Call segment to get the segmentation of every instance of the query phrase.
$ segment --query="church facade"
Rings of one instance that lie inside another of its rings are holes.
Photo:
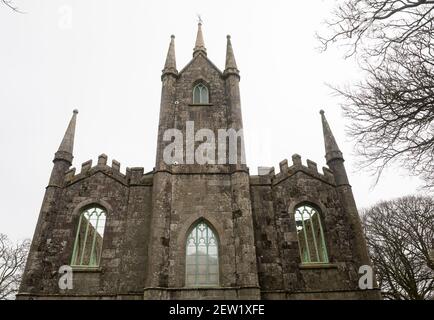
[[[344,165],[344,160],[324,115],[321,110],[327,165],[320,173],[315,162],[308,160],[305,165],[299,155],[293,155],[291,161],[283,160],[277,173],[273,168],[261,168],[258,175],[251,175],[245,163],[239,83],[240,77],[231,42],[228,35],[225,70],[221,71],[208,59],[200,23],[192,60],[179,72],[176,65],[174,36],[172,36],[162,76],[162,92],[155,168],[148,173],[142,168],[127,168],[124,174],[120,169],[120,163],[113,159],[110,165],[106,155],[100,155],[95,165],[91,160],[82,164],[79,173],[72,166],[74,139],[77,115],[75,111],[53,161],[54,165],[46,190],[19,293],[17,299],[377,299],[381,296],[376,288],[359,288],[359,267],[371,265],[359,217]]]

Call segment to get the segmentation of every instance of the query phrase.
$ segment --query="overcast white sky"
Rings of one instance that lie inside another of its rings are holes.
[[[203,16],[205,41],[209,57],[219,68],[224,69],[226,35],[231,34],[238,66],[241,72],[241,89],[247,161],[252,174],[256,174],[258,166],[278,166],[279,162],[295,153],[317,162],[320,168],[325,165],[323,141],[319,110],[323,108],[346,159],[347,168],[359,209],[381,200],[416,192],[418,181],[396,168],[387,171],[378,185],[372,190],[374,179],[365,172],[355,170],[352,143],[345,137],[345,125],[349,124],[343,117],[336,98],[324,84],[345,85],[360,77],[355,61],[342,59],[343,52],[335,49],[323,54],[317,50],[318,43],[314,36],[334,4],[334,0],[298,1],[233,1],[223,0],[213,1],[73,0],[14,0],[26,14],[17,14],[2,5],[0,9],[0,149],[0,232],[8,234],[14,240],[32,236],[52,166],[52,159],[75,107],[79,110],[73,166],[80,168],[82,162],[104,153],[121,162],[123,172],[126,166],[143,166],[149,172],[154,165],[161,86],[160,78],[171,34],[175,34],[178,71],[191,59],[197,27],[197,12]]]

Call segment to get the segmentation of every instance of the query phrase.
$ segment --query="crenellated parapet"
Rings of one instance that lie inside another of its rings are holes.
[[[125,173],[121,173],[121,164],[117,160],[113,159],[110,166],[108,163],[108,156],[102,153],[97,160],[97,164],[93,166],[93,161],[89,160],[82,163],[80,172],[76,174],[76,168],[72,168],[66,171],[64,181],[66,186],[70,185],[87,178],[99,172],[111,177],[120,183],[127,186],[144,185],[152,185],[153,172],[144,173],[144,168],[126,168]]]
[[[258,176],[251,176],[250,178],[252,185],[275,185],[292,176],[299,172],[302,172],[314,178],[331,185],[336,186],[335,179],[333,173],[329,168],[325,167],[322,168],[322,173],[319,173],[317,163],[311,160],[307,159],[305,166],[302,162],[301,156],[295,153],[292,157],[292,164],[290,167],[287,159],[285,159],[279,163],[280,172],[276,173],[274,167],[258,167]]]

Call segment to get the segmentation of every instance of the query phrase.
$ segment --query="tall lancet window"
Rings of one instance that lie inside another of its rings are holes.
[[[205,286],[219,286],[219,272],[218,249],[218,241],[213,231],[204,221],[200,221],[191,231],[186,242],[186,286],[194,287]]]
[[[209,91],[207,87],[204,84],[200,83],[196,85],[193,90],[193,104],[208,104],[209,102]]]
[[[94,206],[84,210],[80,216],[77,229],[73,252],[71,266],[89,267],[98,267],[100,262],[106,219],[106,214],[105,210],[99,207]]]
[[[320,215],[316,209],[308,205],[304,204],[296,208],[295,213],[295,219],[301,259],[302,263],[306,264],[313,263],[327,263],[329,262]]]

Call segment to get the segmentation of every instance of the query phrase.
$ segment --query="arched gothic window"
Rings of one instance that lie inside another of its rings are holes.
[[[200,221],[191,231],[186,242],[186,286],[194,287],[203,286],[219,286],[219,272],[218,249],[218,241],[213,231],[204,221]]]
[[[106,211],[100,207],[93,206],[86,209],[81,213],[78,224],[72,257],[71,266],[91,267],[98,267],[100,262],[106,218]]]
[[[207,87],[204,84],[200,83],[196,85],[193,90],[193,104],[208,104],[209,102],[209,91]]]
[[[305,204],[295,208],[295,219],[301,259],[302,263],[308,264],[311,263],[327,263],[329,262],[320,215],[318,211],[311,206]]]

